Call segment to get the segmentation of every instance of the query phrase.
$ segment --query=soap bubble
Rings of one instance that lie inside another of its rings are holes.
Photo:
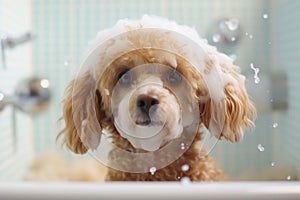
[[[183,165],[182,165],[181,169],[184,173],[185,172],[189,170],[189,165],[185,164]]]
[[[273,128],[277,128],[278,127],[278,123],[276,122],[274,122],[272,126]]]
[[[268,17],[268,14],[263,14],[263,19],[268,19],[269,15]]]
[[[185,148],[185,144],[183,143],[181,143],[181,149],[184,150]]]
[[[261,152],[263,152],[265,149],[263,145],[262,144],[258,144],[257,149]]]
[[[255,84],[259,84],[260,83],[260,79],[258,75],[260,71],[260,70],[257,66],[256,69],[253,63],[250,63],[250,67],[254,72],[254,76],[253,76]]]
[[[220,42],[221,38],[220,34],[214,34],[212,37],[213,42],[217,43]]]
[[[70,65],[70,59],[67,58],[64,62],[64,66],[67,67]]]
[[[149,171],[150,171],[151,175],[155,175],[154,174],[156,171],[156,167],[151,167]]]
[[[190,184],[191,182],[190,178],[188,177],[182,177],[181,180],[181,184],[186,185]]]

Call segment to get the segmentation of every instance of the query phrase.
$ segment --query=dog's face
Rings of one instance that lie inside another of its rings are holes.
[[[240,74],[237,66],[233,65],[232,60],[204,42],[198,37],[196,32],[188,27],[160,19],[144,17],[140,22],[126,21],[120,21],[112,30],[104,31],[101,36],[108,39],[103,44],[103,39],[96,41],[97,49],[91,54],[92,62],[84,62],[82,67],[86,69],[70,82],[63,101],[63,118],[65,122],[65,127],[58,136],[64,135],[64,142],[71,150],[77,153],[84,153],[89,149],[94,150],[98,148],[103,130],[107,130],[116,137],[120,137],[129,141],[133,148],[151,151],[159,149],[171,141],[181,136],[185,128],[196,121],[208,128],[212,135],[219,139],[224,138],[233,142],[239,142],[243,137],[244,129],[253,124],[256,112],[252,103],[249,99],[244,84],[245,78]],[[109,34],[116,35],[116,30],[124,33],[111,38]],[[199,111],[199,115],[195,115],[195,111]],[[157,26],[161,29],[152,29]],[[165,25],[170,29],[165,29]]]
[[[116,128],[122,137],[126,138],[135,148],[150,151],[155,151],[168,142],[181,136],[183,128],[193,123],[193,117],[197,109],[199,98],[203,98],[207,91],[203,85],[201,76],[195,72],[188,62],[161,50],[147,49],[133,51],[124,55],[117,59],[107,68],[99,82],[97,87],[100,93],[106,115],[112,117]],[[190,83],[200,83],[193,85]]]
[[[199,122],[209,128],[212,122],[216,123],[220,132],[216,138],[220,139],[223,137],[232,142],[236,142],[242,139],[244,128],[252,125],[252,119],[255,115],[255,109],[248,97],[239,73],[233,68],[224,64],[222,70],[230,78],[224,88],[226,97],[219,104],[215,105],[201,74],[185,60],[160,50],[153,50],[146,49],[130,52],[118,58],[104,71],[102,76],[96,81],[92,74],[87,73],[71,82],[68,88],[64,101],[64,119],[67,127],[60,133],[66,133],[65,142],[69,148],[78,153],[84,153],[88,148],[97,149],[101,136],[100,130],[114,128],[119,131],[120,136],[126,138],[134,148],[150,151],[155,151],[170,141],[181,136],[183,128],[189,125],[193,120],[195,110],[200,109]],[[215,63],[213,60],[208,60],[206,68],[208,73]],[[231,81],[235,81],[240,84],[234,85]]]

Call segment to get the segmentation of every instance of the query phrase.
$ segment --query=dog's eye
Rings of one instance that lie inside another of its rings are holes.
[[[175,70],[171,70],[168,74],[166,80],[167,78],[168,83],[172,85],[177,85],[182,81],[182,77],[180,73]]]
[[[119,83],[124,86],[129,86],[133,81],[133,77],[131,72],[130,71],[126,71],[122,73],[119,75]]]

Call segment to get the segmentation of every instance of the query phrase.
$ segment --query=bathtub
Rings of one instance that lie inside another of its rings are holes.
[[[199,200],[204,199],[208,200],[217,199],[227,200],[228,199],[248,199],[255,200],[253,199],[275,200],[277,199],[292,200],[300,199],[300,182],[236,182],[204,183],[189,183],[184,184],[178,183],[141,183],[127,182],[105,183],[65,183],[61,183],[21,182],[2,182],[0,185],[0,199],[11,200],[21,200],[28,199],[32,200],[45,199],[62,199],[66,200],[95,199],[152,199],[183,199],[188,200],[195,199]]]

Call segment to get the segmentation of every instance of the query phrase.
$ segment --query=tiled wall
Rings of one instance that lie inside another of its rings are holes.
[[[189,1],[173,0],[150,1],[144,0],[49,0],[45,1],[37,0],[26,0],[15,3],[5,0],[0,0],[0,34],[7,33],[20,34],[33,28],[38,37],[32,44],[33,48],[28,44],[7,52],[7,67],[5,71],[0,62],[0,91],[11,93],[18,80],[30,74],[35,74],[49,79],[52,92],[52,99],[50,107],[47,111],[37,116],[30,116],[17,112],[18,142],[17,149],[23,149],[14,153],[12,134],[13,130],[12,119],[13,115],[12,108],[6,108],[0,115],[0,180],[18,179],[26,168],[27,163],[33,153],[33,148],[36,153],[60,148],[55,142],[55,138],[60,129],[57,120],[61,114],[61,108],[60,103],[65,87],[75,73],[87,43],[95,36],[98,31],[112,26],[119,18],[140,18],[144,13],[164,16],[190,26],[195,26],[202,37],[208,37],[215,21],[223,17],[239,17],[242,27],[243,35],[238,45],[226,49],[227,53],[237,55],[236,63],[241,66],[243,72],[247,77],[249,81],[253,81],[253,72],[250,68],[250,62],[261,69],[260,75],[266,74],[275,69],[282,69],[287,72],[289,83],[289,109],[284,113],[259,113],[254,133],[246,133],[244,141],[238,144],[231,144],[224,142],[219,142],[212,153],[218,160],[227,173],[232,176],[240,176],[246,171],[253,170],[258,172],[270,167],[272,163],[279,163],[287,161],[299,167],[300,163],[298,142],[299,136],[298,131],[300,127],[297,120],[300,115],[299,104],[299,73],[296,73],[300,64],[299,16],[300,2],[291,0],[200,0],[193,0]],[[259,151],[258,147],[261,143],[265,151]],[[278,127],[273,127],[273,123],[278,123]],[[264,18],[265,13],[268,17]]]
[[[14,112],[13,108],[10,106],[4,109],[0,114],[0,180],[17,180],[21,178],[26,169],[29,160],[32,156],[33,151],[32,144],[32,122],[31,117],[24,114],[17,110]],[[6,68],[4,68],[1,58],[0,65],[0,91],[6,94],[12,94],[17,83],[19,81],[23,78],[29,75],[32,67],[31,64],[31,46],[28,44],[13,49],[9,49],[5,52],[6,56]],[[7,0],[0,0],[0,36],[8,35],[17,36],[31,29],[31,20],[30,16],[31,8],[30,1],[26,0],[18,2],[17,4]]]
[[[299,141],[300,143],[299,135],[300,125],[299,121],[300,111],[300,95],[299,91],[300,87],[300,37],[299,39],[300,33],[300,2],[291,0],[281,1],[272,0],[276,16],[275,21],[277,22],[274,31],[276,33],[277,43],[273,57],[275,68],[283,70],[287,73],[289,84],[289,108],[287,112],[283,113],[278,116],[280,122],[278,134],[278,147],[280,155],[286,161],[297,167],[299,175],[300,173],[300,150]]]

